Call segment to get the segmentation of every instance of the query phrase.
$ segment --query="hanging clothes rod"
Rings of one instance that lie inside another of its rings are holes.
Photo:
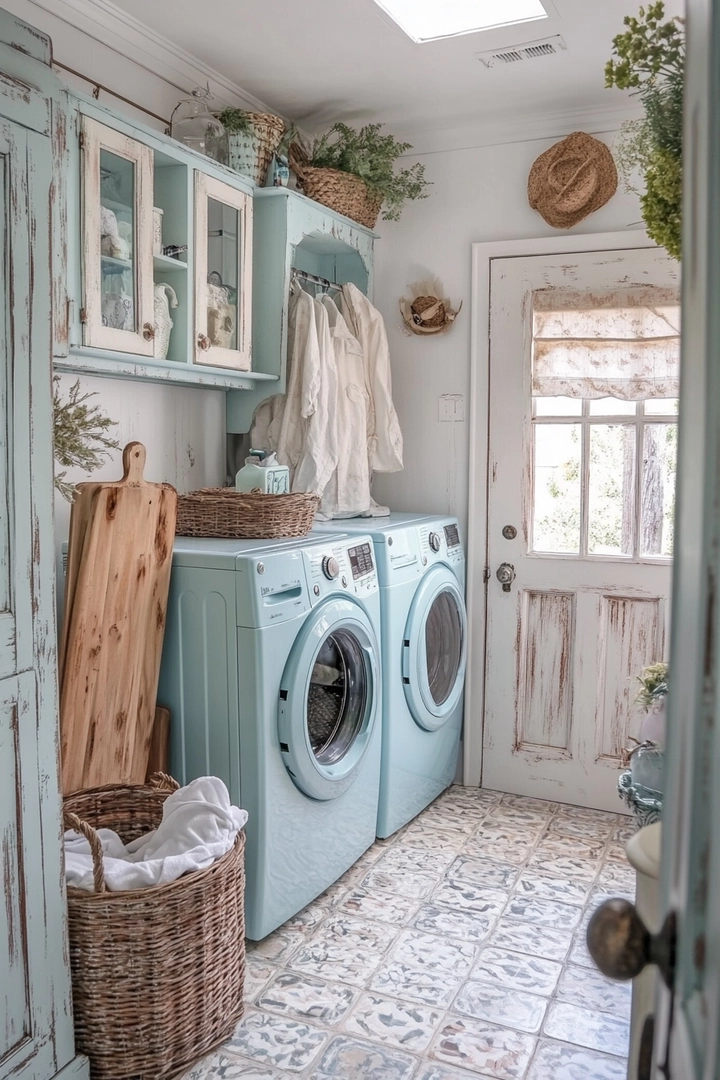
[[[309,283],[318,285],[324,288],[330,288],[338,290],[342,289],[342,285],[331,281],[327,279],[293,267],[291,269],[291,277],[294,279],[298,278]]]

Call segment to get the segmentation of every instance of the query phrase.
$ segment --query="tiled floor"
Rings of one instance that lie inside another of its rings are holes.
[[[185,1080],[308,1080],[467,1080],[470,1076],[517,1080],[625,1080],[631,987],[606,981],[593,966],[583,940],[590,914],[607,895],[634,895],[634,875],[625,859],[623,843],[632,830],[627,817],[454,786],[398,835],[378,843],[337,883],[291,922],[248,951],[245,1017],[225,1047],[187,1072]]]

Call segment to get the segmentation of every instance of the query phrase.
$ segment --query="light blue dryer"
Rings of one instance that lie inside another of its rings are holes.
[[[467,623],[465,601],[465,560],[456,519],[398,513],[379,519],[344,519],[315,525],[317,532],[369,533],[373,540],[381,589],[383,680],[383,750],[377,833],[381,837],[388,837],[413,818],[452,782],[456,772],[463,715],[463,695],[467,653]]]
[[[222,777],[233,801],[248,811],[246,858],[246,924],[248,937],[259,941],[335,882],[375,840],[381,755],[380,602],[373,545],[369,537],[314,536],[307,540],[274,542],[176,539],[158,700],[171,709],[171,771],[182,784],[205,773]]]

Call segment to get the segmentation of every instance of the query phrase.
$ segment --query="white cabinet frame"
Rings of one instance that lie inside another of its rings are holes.
[[[87,346],[151,357],[153,353],[154,321],[154,291],[152,241],[153,221],[153,154],[150,148],[84,115],[82,121],[82,143],[83,207],[82,211],[83,295],[83,343]],[[100,150],[106,150],[133,163],[135,171],[133,218],[134,229],[132,258],[135,266],[134,331],[104,326],[102,320],[101,224],[99,218],[101,201],[100,180]]]
[[[196,364],[231,368],[242,371],[251,371],[252,256],[252,197],[213,177],[196,171],[195,176],[195,337],[194,360]],[[208,275],[208,202],[210,198],[238,210],[240,237],[238,253],[237,349],[227,349],[209,344],[207,315],[208,307],[207,279]]]

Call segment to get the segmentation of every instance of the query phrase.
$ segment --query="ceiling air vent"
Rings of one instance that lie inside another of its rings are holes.
[[[561,35],[555,35],[547,38],[521,44],[504,49],[492,50],[477,54],[477,57],[485,67],[490,68],[503,66],[538,57],[549,56],[567,49],[564,39]]]

